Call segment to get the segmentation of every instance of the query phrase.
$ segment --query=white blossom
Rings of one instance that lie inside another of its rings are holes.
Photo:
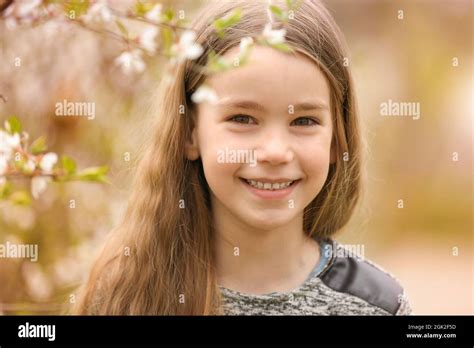
[[[30,262],[25,262],[22,266],[21,270],[22,270],[24,280],[26,285],[26,289],[29,296],[38,301],[44,301],[48,299],[53,292],[53,283],[46,272],[36,263]]]
[[[271,23],[267,23],[264,28],[263,33],[263,37],[271,44],[277,44],[284,43],[285,41],[286,29],[273,30],[272,28],[272,24]]]
[[[25,170],[29,173],[33,173],[36,168],[36,164],[33,159],[29,158],[26,163],[25,166]]]
[[[158,28],[154,27],[148,27],[148,28],[144,30],[141,34],[139,38],[140,46],[141,44],[142,48],[151,53],[153,53],[157,50],[156,37],[159,32]]]
[[[160,22],[162,9],[162,4],[156,4],[154,7],[145,14],[145,18],[154,22]]]
[[[204,85],[201,85],[193,94],[190,99],[195,103],[201,103],[208,102],[212,104],[213,104],[217,103],[218,99],[218,97],[214,90]]]
[[[0,131],[0,155],[4,156],[8,159],[11,155],[14,149],[19,146],[20,142],[20,137],[18,133],[11,135],[1,130]]]
[[[115,64],[119,65],[125,74],[129,74],[135,72],[139,73],[145,71],[145,64],[142,59],[140,50],[136,49],[137,50],[123,52],[120,56],[115,59]]]
[[[249,47],[253,44],[253,40],[251,37],[247,36],[247,37],[242,38],[242,40],[240,40],[240,47],[239,45],[240,53],[241,55],[246,53]]]
[[[83,18],[85,22],[109,22],[111,21],[113,16],[112,15],[111,11],[107,4],[107,0],[98,0],[93,4],[91,5],[87,12],[82,18]]]
[[[250,51],[250,49],[254,42],[252,38],[248,36],[243,38],[240,41],[239,50],[239,54],[238,59],[243,61],[246,60],[248,55]]]
[[[31,189],[32,195],[36,200],[39,196],[39,195],[45,191],[49,182],[51,181],[51,177],[40,176],[36,176],[32,178],[31,185]]]
[[[188,59],[192,60],[198,58],[203,53],[203,49],[201,45],[195,42],[196,38],[196,33],[190,30],[186,30],[181,36],[178,43],[172,46],[171,50],[174,55],[174,60],[178,62]]]
[[[57,162],[58,161],[58,157],[56,153],[51,152],[46,154],[41,158],[41,160],[39,164],[40,168],[46,173],[51,173],[52,169]]]
[[[3,14],[5,21],[6,29],[13,30],[22,24],[30,24],[39,17],[44,16],[45,12],[41,9],[42,0],[23,0],[19,1],[14,1],[11,5],[7,7]]]
[[[42,0],[23,0],[19,1],[16,1],[5,9],[4,17],[8,17],[13,15],[15,17],[21,18],[29,16],[33,16],[37,14],[39,5],[41,6]]]

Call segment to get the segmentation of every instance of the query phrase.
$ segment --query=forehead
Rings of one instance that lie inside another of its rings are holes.
[[[275,107],[284,107],[302,100],[309,100],[330,105],[330,89],[328,81],[315,62],[301,53],[289,54],[281,52],[276,49],[255,45],[247,62],[244,66],[211,76],[206,82],[216,91],[219,98],[233,98],[252,99],[266,105],[275,105]],[[235,47],[224,54],[227,59],[232,59],[237,56],[239,48]]]

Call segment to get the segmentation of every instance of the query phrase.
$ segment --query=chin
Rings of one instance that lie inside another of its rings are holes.
[[[261,229],[267,231],[275,229],[286,225],[290,223],[294,218],[293,216],[283,216],[280,210],[274,210],[276,211],[266,214],[261,212],[256,216],[248,216],[244,221],[249,225],[257,229]]]

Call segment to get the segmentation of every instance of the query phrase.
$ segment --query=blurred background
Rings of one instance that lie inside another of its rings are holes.
[[[349,63],[354,73],[360,111],[367,142],[367,190],[363,203],[351,222],[336,238],[340,243],[363,245],[365,256],[395,275],[404,286],[415,314],[474,314],[473,267],[472,182],[473,84],[473,2],[468,0],[446,1],[428,0],[395,1],[363,0],[326,0],[325,3],[345,34],[350,51]],[[63,22],[20,25],[13,27],[0,18],[0,94],[7,100],[0,100],[0,123],[15,114],[33,139],[45,134],[50,151],[71,155],[80,167],[109,165],[110,185],[79,182],[49,185],[47,191],[29,206],[18,206],[0,200],[0,243],[35,244],[39,246],[39,262],[16,258],[0,258],[0,314],[57,314],[65,309],[77,287],[86,277],[91,263],[108,232],[118,223],[126,205],[134,163],[138,156],[144,127],[148,124],[147,113],[151,94],[162,77],[164,59],[145,56],[146,72],[126,75],[114,62],[123,49],[122,43],[107,36]],[[84,117],[56,117],[55,104],[64,100],[95,103],[96,118],[89,120]],[[380,116],[380,106],[389,100],[420,103],[421,118]],[[163,6],[185,11],[186,17],[191,20],[200,2],[188,1],[160,1]],[[111,8],[124,9],[133,5],[133,0],[108,1]],[[73,198],[76,207],[69,207]]]

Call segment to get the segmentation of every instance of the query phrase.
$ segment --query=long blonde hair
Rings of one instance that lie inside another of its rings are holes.
[[[206,77],[193,67],[195,63],[205,65],[207,55],[211,49],[221,54],[240,43],[242,38],[260,33],[269,20],[266,1],[225,1],[207,3],[198,15],[193,27],[197,34],[197,40],[206,50],[196,62],[186,62],[177,66],[173,72],[172,83],[163,81],[157,92],[156,106],[153,110],[155,120],[153,140],[145,151],[137,169],[133,184],[133,189],[123,221],[111,234],[94,265],[72,313],[79,314],[205,315],[222,313],[220,293],[215,278],[212,244],[213,232],[209,191],[200,160],[191,161],[186,158],[185,147],[195,123],[195,117],[190,97]],[[327,180],[322,190],[304,210],[304,227],[309,236],[323,239],[331,236],[343,227],[351,217],[361,189],[360,135],[351,75],[344,61],[347,56],[342,34],[326,8],[317,0],[302,2],[287,25],[286,40],[296,50],[312,58],[324,73],[330,84],[334,124],[333,144],[337,160],[330,167]],[[223,38],[217,35],[212,25],[212,19],[223,17],[238,6],[242,9],[242,20],[227,30]],[[185,105],[186,115],[181,115],[179,111],[181,105]]]

